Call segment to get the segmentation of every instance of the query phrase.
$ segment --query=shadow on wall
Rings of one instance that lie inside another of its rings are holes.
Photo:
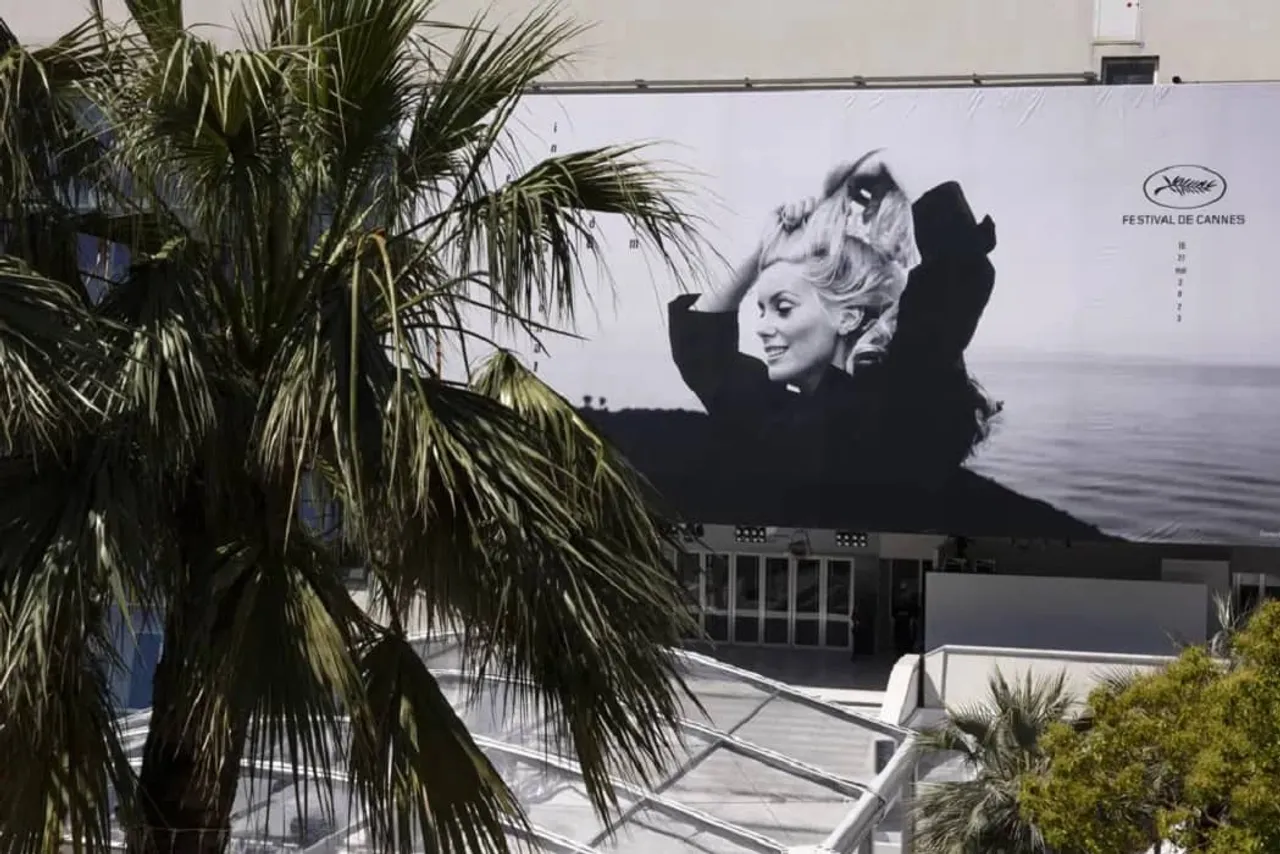
[[[1096,528],[1044,502],[1017,493],[992,480],[962,468],[947,481],[927,489],[877,486],[835,480],[817,483],[790,476],[786,460],[751,460],[724,441],[705,414],[691,411],[635,409],[612,411],[585,408],[580,413],[611,439],[682,517],[704,523],[769,525],[948,534],[961,531],[970,536],[1010,536],[1119,541]]]

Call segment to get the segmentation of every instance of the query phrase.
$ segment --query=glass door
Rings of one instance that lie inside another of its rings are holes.
[[[1262,590],[1262,600],[1265,601],[1280,599],[1280,575],[1269,573],[1263,573],[1260,579],[1260,586]]]
[[[733,580],[731,625],[733,642],[751,644],[760,642],[761,638],[760,626],[762,616],[761,577],[763,568],[760,556],[735,554]]]
[[[880,571],[879,562],[874,559],[865,559],[854,562],[852,626],[852,644],[854,655],[873,655],[876,651],[879,620],[878,618],[880,585]]]
[[[901,656],[917,652],[920,645],[921,589],[922,567],[920,561],[912,559],[893,559],[890,565],[892,590],[891,601],[895,656]]]
[[[775,645],[787,645],[791,643],[791,614],[793,599],[791,584],[792,559],[788,557],[766,557],[764,563],[764,610],[763,643]]]
[[[793,645],[812,647],[822,645],[822,561],[814,558],[801,558],[795,562],[795,580],[793,590]]]
[[[704,631],[710,640],[724,642],[729,641],[730,567],[729,556],[721,554],[706,554],[704,558],[705,571],[703,575],[703,619]]]
[[[681,551],[676,554],[676,566],[685,595],[686,607],[695,623],[686,639],[695,639],[701,636],[703,607],[703,555],[699,553]]]
[[[849,648],[852,641],[852,560],[833,559],[826,562],[825,611],[823,638],[823,645],[829,648]]]

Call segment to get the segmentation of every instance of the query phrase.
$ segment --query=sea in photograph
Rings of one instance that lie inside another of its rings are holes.
[[[1117,536],[1139,541],[1280,544],[1280,367],[1158,364],[1065,357],[970,359],[970,369],[991,395],[1005,404],[994,433],[969,464],[972,469],[1026,495],[1042,499]]]

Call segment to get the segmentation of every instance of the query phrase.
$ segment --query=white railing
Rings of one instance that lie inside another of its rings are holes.
[[[947,645],[925,654],[922,677],[924,681],[923,708],[931,709],[961,706],[981,701],[987,696],[989,680],[998,672],[1010,680],[1024,678],[1029,673],[1034,677],[1051,678],[1064,673],[1067,690],[1081,701],[1109,675],[1128,672],[1149,673],[1164,667],[1173,660],[1172,656],[1124,654],[1019,648]]]

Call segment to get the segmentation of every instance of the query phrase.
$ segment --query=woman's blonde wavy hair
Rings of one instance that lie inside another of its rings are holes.
[[[814,287],[822,303],[834,319],[847,310],[861,310],[863,320],[851,335],[855,342],[843,368],[851,374],[858,366],[881,360],[895,331],[898,301],[906,285],[908,271],[918,262],[909,200],[896,188],[882,199],[874,212],[868,212],[840,192],[829,195],[819,203],[801,227],[802,246],[807,246],[807,255],[802,264],[804,278]]]

